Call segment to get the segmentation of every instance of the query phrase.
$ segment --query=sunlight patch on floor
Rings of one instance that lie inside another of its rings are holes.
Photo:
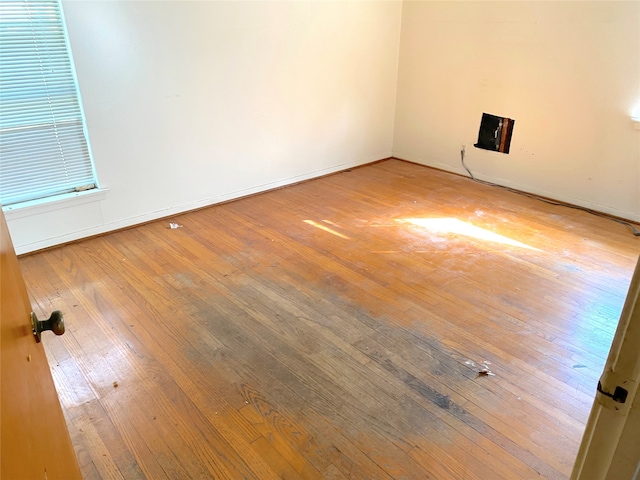
[[[426,229],[433,233],[452,234],[467,236],[475,239],[533,250],[540,251],[540,249],[533,247],[507,237],[455,218],[406,218],[404,219],[395,219],[399,222],[406,223]]]
[[[312,220],[304,220],[304,223],[306,223],[322,230],[344,239],[350,240],[350,237],[349,237],[334,230],[324,225],[318,223]],[[325,222],[330,223],[332,223],[326,220],[324,220]]]

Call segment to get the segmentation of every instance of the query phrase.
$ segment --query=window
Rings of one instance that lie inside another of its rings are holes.
[[[0,5],[0,203],[7,205],[55,196],[65,193],[96,188],[96,177],[91,157],[82,108],[59,0],[1,0]]]

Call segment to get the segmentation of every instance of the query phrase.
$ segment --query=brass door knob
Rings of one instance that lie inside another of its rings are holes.
[[[61,311],[55,310],[47,320],[41,321],[37,319],[35,313],[31,312],[32,329],[37,343],[41,343],[41,334],[43,331],[50,330],[56,335],[60,335],[64,334],[65,330],[63,315]]]

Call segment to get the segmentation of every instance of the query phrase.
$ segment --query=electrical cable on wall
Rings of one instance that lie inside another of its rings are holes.
[[[584,211],[590,214],[611,220],[626,226],[630,227],[634,236],[640,236],[640,231],[631,223],[591,209],[566,203],[549,200],[539,196],[494,183],[482,180],[476,178],[471,171],[466,165],[464,160],[465,154],[465,149],[464,145],[461,149],[461,162],[463,167],[467,172],[473,181],[489,186],[501,188],[508,191],[552,205],[565,207]]]

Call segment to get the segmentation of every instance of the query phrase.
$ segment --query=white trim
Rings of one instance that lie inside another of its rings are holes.
[[[101,201],[105,199],[109,189],[101,189],[97,188],[80,192],[72,192],[30,201],[22,202],[2,207],[6,220],[10,220],[43,214],[48,212],[55,211],[74,206],[92,202]]]
[[[89,131],[87,127],[87,122],[81,93],[76,71],[75,63],[70,41],[68,34],[68,30],[62,0],[58,0],[59,9],[61,22],[62,22],[64,36],[67,47],[72,76],[76,87],[76,96],[77,96],[80,113],[82,120],[82,125],[84,133],[85,141],[87,145],[87,151],[93,174],[94,183],[99,188],[100,186],[91,146]]]
[[[44,239],[34,242],[14,245],[17,254],[20,255],[51,247],[118,230],[176,215],[182,214],[196,209],[214,205],[251,195],[261,193],[278,188],[356,167],[361,166],[391,157],[389,153],[374,157],[378,160],[364,161],[352,161],[318,170],[255,186],[205,198],[195,201],[111,222],[106,222],[99,225]],[[19,216],[12,216],[13,212],[4,212],[8,222],[13,219],[29,216],[60,209],[61,208],[51,205],[45,209],[32,211]],[[80,192],[76,195],[87,194],[92,191]],[[108,190],[101,189],[105,196]]]
[[[635,222],[640,222],[640,214],[636,214],[586,200],[530,187],[518,184],[505,179],[487,176],[474,172],[474,175],[477,179],[497,184],[506,187],[515,189],[524,192],[576,206],[587,208],[592,210]],[[408,155],[403,155],[394,151],[393,158],[399,159],[457,174],[469,178],[468,174],[462,167],[451,167],[450,165],[426,160],[415,159]]]

